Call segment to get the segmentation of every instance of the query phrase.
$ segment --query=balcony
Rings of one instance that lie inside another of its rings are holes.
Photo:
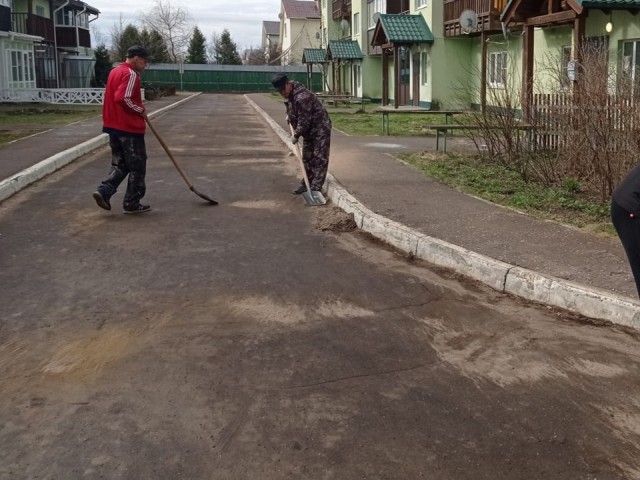
[[[482,32],[491,33],[500,32],[502,28],[500,21],[500,15],[508,3],[508,0],[444,0],[444,35],[447,37],[463,35],[467,33],[462,31],[459,21],[461,13],[466,10],[472,10],[478,15],[478,22],[477,29],[468,34],[471,35],[476,35]]]
[[[333,20],[350,19],[352,11],[352,0],[333,0],[332,5],[332,16]]]
[[[11,30],[15,32],[43,37],[45,41],[54,41],[54,25],[51,19],[32,14],[24,13],[12,13],[11,16],[12,23]]]
[[[68,26],[56,26],[57,46],[64,48],[73,48],[82,47],[91,48],[90,33],[88,29],[78,27],[76,36],[76,27]]]

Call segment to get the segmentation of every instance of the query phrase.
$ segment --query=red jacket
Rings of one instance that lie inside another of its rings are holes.
[[[141,84],[139,74],[125,62],[116,67],[110,72],[105,90],[102,113],[103,119],[103,132],[110,133],[119,133],[145,135],[146,125],[142,115],[145,111],[141,96]]]

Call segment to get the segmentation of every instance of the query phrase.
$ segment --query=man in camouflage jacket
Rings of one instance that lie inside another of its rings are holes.
[[[328,114],[322,104],[314,94],[297,81],[289,80],[287,76],[282,73],[273,78],[272,83],[284,98],[287,111],[287,120],[293,128],[294,132],[291,139],[292,143],[297,143],[300,137],[304,138],[302,154],[305,169],[312,190],[320,191],[324,183],[328,170],[331,134],[332,125]],[[303,180],[301,185],[294,190],[293,194],[301,194],[307,190]]]

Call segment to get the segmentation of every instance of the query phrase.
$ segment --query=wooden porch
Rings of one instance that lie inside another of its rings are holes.
[[[444,33],[445,37],[465,35],[480,35],[482,32],[487,33],[502,32],[502,26],[500,20],[500,15],[508,3],[508,0],[444,0]],[[478,20],[477,28],[469,33],[463,31],[459,22],[460,14],[466,10],[472,10],[477,14]]]

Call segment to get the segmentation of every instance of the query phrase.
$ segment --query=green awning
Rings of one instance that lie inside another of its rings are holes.
[[[318,63],[326,63],[326,52],[324,49],[310,48],[304,48],[303,50],[302,63],[307,63],[311,64]]]
[[[374,31],[372,42],[372,46],[380,46],[386,44],[403,44],[426,43],[434,43],[434,37],[426,21],[422,15],[413,15],[385,14],[380,16]]]
[[[363,55],[358,43],[352,40],[330,40],[328,44],[327,53],[327,60],[359,60],[363,58]]]

